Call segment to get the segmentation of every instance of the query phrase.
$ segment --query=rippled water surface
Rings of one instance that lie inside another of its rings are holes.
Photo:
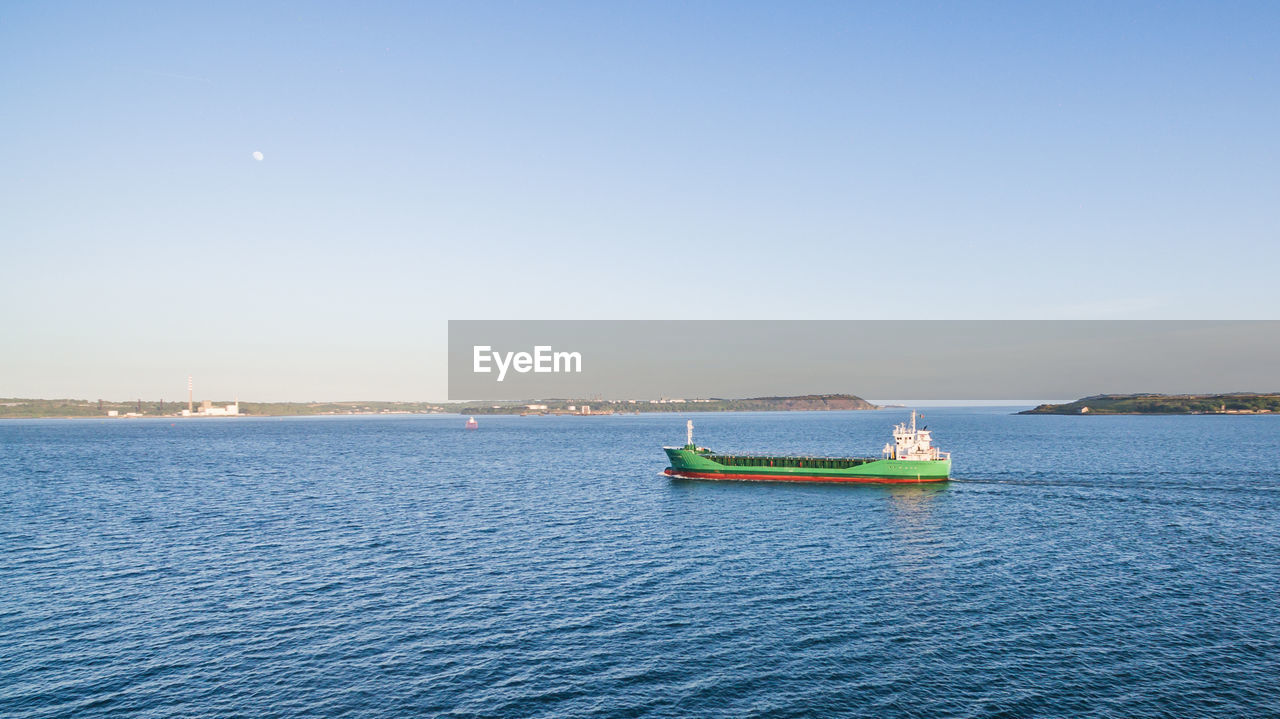
[[[828,486],[672,481],[662,477],[662,445],[683,443],[683,416],[485,418],[473,433],[455,417],[0,422],[0,701],[2,716],[430,716],[485,717],[648,716],[1261,716],[1280,711],[1280,416],[1028,417],[986,408],[925,410],[939,444],[955,453],[957,482],[923,486]],[[696,415],[698,442],[720,450],[876,453],[902,412]]]

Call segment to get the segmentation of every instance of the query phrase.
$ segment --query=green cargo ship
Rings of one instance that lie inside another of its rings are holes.
[[[788,456],[747,454],[721,454],[695,444],[692,438],[693,422],[689,420],[687,443],[682,447],[663,447],[672,465],[663,472],[672,478],[752,481],[908,483],[945,481],[949,479],[951,461],[950,452],[942,452],[932,445],[931,432],[926,428],[916,429],[916,414],[913,410],[909,425],[903,422],[894,428],[892,444],[886,443],[879,458],[869,457]]]

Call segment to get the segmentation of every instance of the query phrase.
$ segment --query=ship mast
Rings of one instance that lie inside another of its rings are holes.
[[[692,446],[693,442],[692,438],[693,428],[693,423],[691,419],[687,421],[687,444]]]

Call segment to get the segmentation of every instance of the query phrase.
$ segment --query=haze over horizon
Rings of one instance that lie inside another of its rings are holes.
[[[985,3],[876,5],[731,3],[342,5],[10,3],[0,7],[0,304],[0,397],[185,398],[188,374],[204,396],[262,401],[371,400],[444,401],[447,319],[878,319],[906,315],[923,319],[1274,319],[1280,296],[1273,269],[1280,263],[1280,5],[1258,2],[1170,6],[1140,1],[1118,5]]]

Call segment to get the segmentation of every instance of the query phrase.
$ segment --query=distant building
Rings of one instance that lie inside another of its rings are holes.
[[[1089,413],[1091,409],[1087,406],[1083,406],[1080,410],[1081,415],[1082,414]]]
[[[547,410],[547,405],[543,404],[530,404],[526,405],[526,409],[531,410],[539,411],[543,411]]]
[[[194,416],[198,417],[209,416],[236,416],[240,414],[238,404],[238,400],[234,403],[219,407],[214,405],[210,400],[204,400],[201,405],[194,413],[189,410],[183,410],[180,416]]]
[[[117,410],[108,410],[107,412],[107,416],[110,417],[118,417],[119,415],[119,411]]]

